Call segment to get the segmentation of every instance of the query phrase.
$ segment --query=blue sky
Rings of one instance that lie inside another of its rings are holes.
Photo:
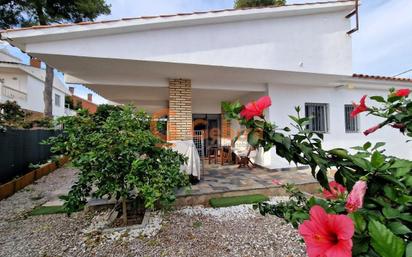
[[[353,72],[358,73],[392,76],[412,68],[412,33],[410,32],[412,27],[412,16],[410,13],[412,9],[412,0],[363,0],[360,9],[360,30],[353,35]],[[234,0],[126,0],[105,0],[112,5],[112,12],[110,16],[100,16],[97,20],[114,19],[125,17],[133,17],[145,15],[154,15],[171,13],[186,12],[205,10],[231,8]],[[86,96],[88,90],[81,86],[76,86],[76,93],[82,96]],[[318,2],[320,0],[288,0],[287,3]],[[97,97],[93,97],[98,103],[104,102],[103,98]],[[401,76],[412,78],[412,71]],[[12,51],[21,56],[16,49]]]

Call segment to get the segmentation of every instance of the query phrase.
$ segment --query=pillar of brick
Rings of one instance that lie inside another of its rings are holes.
[[[231,121],[225,118],[225,114],[223,108],[221,108],[221,141],[222,145],[230,146],[231,144],[232,136],[231,125]]]
[[[192,133],[192,97],[191,80],[187,79],[169,79],[169,108],[168,131],[168,140],[191,140],[193,136]]]

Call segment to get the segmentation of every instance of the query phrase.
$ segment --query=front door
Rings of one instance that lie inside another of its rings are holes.
[[[203,131],[204,139],[204,153],[207,155],[209,148],[214,147],[219,147],[221,144],[221,114],[193,114],[193,123],[195,131]]]

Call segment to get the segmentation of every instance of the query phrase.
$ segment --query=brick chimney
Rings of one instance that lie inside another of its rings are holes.
[[[92,102],[92,96],[94,96],[90,93],[88,93],[87,98],[88,101]]]
[[[69,90],[72,95],[74,95],[74,91],[76,89],[73,87],[69,87]]]
[[[41,68],[41,60],[37,58],[31,57],[30,60],[30,66],[37,68]]]

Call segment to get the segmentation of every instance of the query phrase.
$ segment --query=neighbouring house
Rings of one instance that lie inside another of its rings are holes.
[[[95,113],[97,110],[98,105],[94,103],[93,102],[93,95],[92,93],[88,93],[87,95],[87,99],[85,99],[79,96],[75,95],[75,88],[73,87],[69,87],[70,95],[69,97],[72,105],[73,109],[81,108],[86,109],[91,113]]]
[[[0,102],[4,102],[8,100],[15,101],[26,111],[31,113],[34,118],[43,116],[44,108],[44,100],[43,96],[45,75],[45,70],[40,68],[41,63],[39,60],[33,59],[30,61],[30,65],[23,64],[20,59],[14,56],[3,46],[0,50]],[[65,116],[65,96],[69,95],[69,91],[60,80],[56,77],[53,84],[53,93],[52,97],[53,105],[53,116]]]
[[[348,15],[356,9],[356,1],[343,0],[318,3],[299,4],[274,7],[222,10],[143,17],[97,22],[86,22],[75,24],[60,24],[2,31],[1,35],[3,39],[33,56],[45,61],[65,73],[65,82],[82,84],[108,99],[120,103],[132,103],[167,120],[168,139],[183,140],[192,139],[193,131],[202,130],[208,132],[205,141],[206,146],[230,144],[230,132],[240,127],[234,122],[227,122],[222,115],[221,102],[240,100],[243,104],[268,94],[273,102],[267,113],[269,119],[281,127],[290,125],[289,114],[294,114],[294,107],[300,105],[304,115],[315,117],[308,128],[324,134],[326,147],[351,147],[367,142],[387,142],[387,153],[411,159],[412,152],[405,142],[407,138],[387,127],[365,138],[361,131],[377,124],[376,118],[364,116],[353,119],[349,115],[352,110],[352,101],[358,101],[364,95],[386,95],[388,88],[412,88],[412,80],[397,78],[352,74],[352,24]],[[256,157],[258,164],[272,168],[283,168],[291,165],[275,155],[274,149],[264,154],[261,150]]]

